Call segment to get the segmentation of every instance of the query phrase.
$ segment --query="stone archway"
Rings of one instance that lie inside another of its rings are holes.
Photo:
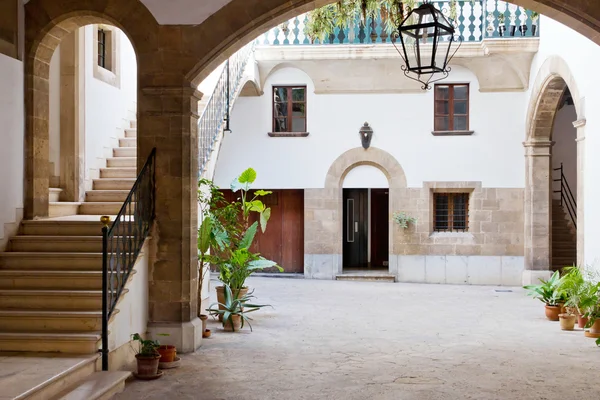
[[[170,333],[169,341],[186,353],[199,347],[202,335],[201,323],[197,316],[197,287],[198,275],[196,239],[197,235],[197,186],[198,172],[197,141],[198,101],[202,96],[184,77],[185,66],[196,61],[192,55],[197,47],[193,43],[184,51],[182,29],[176,26],[160,26],[140,0],[91,0],[84,3],[74,1],[31,0],[25,6],[25,95],[26,117],[25,144],[25,200],[26,218],[43,217],[48,214],[48,174],[49,64],[52,55],[62,38],[82,26],[100,23],[116,26],[126,34],[134,47],[138,64],[137,123],[138,170],[142,167],[152,148],[156,147],[156,211],[151,254],[149,284],[149,330]]]
[[[329,169],[322,189],[305,189],[305,276],[309,278],[330,279],[335,279],[336,275],[342,272],[343,239],[342,235],[343,223],[343,183],[346,176],[352,169],[358,166],[365,165],[376,167],[387,177],[389,184],[389,203],[391,208],[398,191],[406,188],[407,184],[404,171],[399,163],[392,155],[381,149],[372,147],[366,150],[361,147],[348,150],[338,157],[332,164]],[[393,249],[394,236],[390,221],[389,249]]]
[[[573,98],[578,120],[574,125],[577,129],[578,145],[577,144],[578,181],[583,183],[583,141],[585,122],[581,120],[583,114],[581,97],[573,75],[567,64],[562,58],[555,56],[550,58],[541,66],[533,89],[527,117],[527,135],[524,143],[526,160],[525,205],[525,270],[524,283],[537,282],[539,277],[548,275],[552,265],[551,245],[552,241],[552,173],[551,155],[553,126],[560,101],[566,89],[570,90]],[[577,214],[581,216],[583,212],[583,184],[578,186]],[[578,229],[578,263],[583,253],[583,229]]]

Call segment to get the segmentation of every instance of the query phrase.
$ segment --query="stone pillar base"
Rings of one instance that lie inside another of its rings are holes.
[[[148,325],[148,337],[155,340],[158,339],[161,344],[175,345],[178,353],[189,353],[193,352],[201,346],[202,336],[202,324],[200,318],[195,318],[191,321],[182,323],[152,323]],[[160,336],[160,334],[167,334],[170,336]]]
[[[540,284],[539,278],[548,280],[552,275],[553,271],[543,270],[524,270],[522,276],[522,284],[525,285]]]

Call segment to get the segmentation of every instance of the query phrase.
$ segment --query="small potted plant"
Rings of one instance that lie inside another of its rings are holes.
[[[574,329],[575,323],[577,319],[577,317],[575,313],[574,312],[574,308],[572,307],[567,307],[569,306],[565,307],[566,312],[564,313],[559,314],[560,326],[562,330],[568,330],[570,331]]]
[[[172,345],[160,345],[157,350],[158,352],[161,356],[159,363],[170,363],[176,360],[176,346]],[[160,336],[170,336],[167,334],[162,333],[164,334],[157,334]]]
[[[532,27],[532,36],[534,37],[536,36],[537,28],[537,22],[539,18],[539,13],[535,11],[532,11],[531,13]]]
[[[138,350],[136,350],[137,370],[135,376],[141,379],[152,379],[160,377],[163,374],[158,372],[159,362],[161,356],[158,351],[160,344],[158,340],[151,340],[143,339],[139,333],[132,334],[132,340],[139,342]]]
[[[209,309],[212,315],[218,315],[222,316],[223,326],[225,331],[231,331],[233,332],[240,331],[244,326],[246,322],[252,332],[252,328],[248,314],[270,305],[261,305],[247,303],[253,297],[251,292],[238,297],[234,296],[233,292],[229,285],[224,285],[224,302],[213,303]]]
[[[547,318],[552,321],[559,321],[559,315],[561,311],[561,303],[565,303],[564,294],[560,288],[561,280],[559,272],[556,270],[549,280],[540,279],[541,284],[537,285],[527,285],[522,287],[528,291],[528,295],[533,297],[541,301],[545,304],[545,313]]]
[[[503,13],[499,13],[498,18],[498,30],[500,37],[503,37],[506,30],[505,23],[505,16]]]
[[[392,215],[394,216],[393,217],[394,221],[398,224],[400,228],[406,229],[410,223],[415,224],[418,222],[417,218],[409,216],[404,212],[397,212]]]

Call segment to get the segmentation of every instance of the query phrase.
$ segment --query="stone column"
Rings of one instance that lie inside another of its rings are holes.
[[[584,199],[585,165],[585,131],[586,119],[581,119],[574,122],[573,125],[577,130],[577,136],[576,140],[577,144],[577,189],[576,198],[577,208],[576,212],[577,218],[577,265],[583,267],[585,262],[584,257]]]
[[[85,72],[80,47],[84,44],[80,39],[84,33],[82,29],[71,33],[62,39],[59,49],[61,57],[60,72],[61,76],[60,99],[60,186],[63,190],[61,197],[62,201],[78,202],[84,200],[85,194],[84,182],[85,172],[84,122],[82,117],[85,109],[83,101],[84,79]]]
[[[152,234],[154,255],[149,272],[149,324],[148,329],[151,334],[166,333],[171,336],[159,339],[166,344],[175,344],[180,352],[191,352],[200,346],[202,335],[201,323],[197,316],[197,286],[198,282],[197,243],[198,212],[197,207],[198,153],[197,125],[198,121],[198,104],[201,94],[190,86],[172,87],[152,87],[141,87],[138,93],[138,171],[142,167],[153,147],[156,147],[156,213],[155,228]]]
[[[525,205],[524,209],[525,233],[524,249],[525,257],[525,270],[523,274],[523,284],[539,283],[539,278],[546,278],[550,275],[551,265],[551,243],[552,239],[551,208],[552,189],[551,182],[551,149],[553,142],[546,140],[532,139],[524,143],[526,162]]]

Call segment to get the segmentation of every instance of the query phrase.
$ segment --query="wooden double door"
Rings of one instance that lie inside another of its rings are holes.
[[[372,268],[387,268],[389,259],[389,189],[343,189],[343,268],[350,268],[365,269]]]

